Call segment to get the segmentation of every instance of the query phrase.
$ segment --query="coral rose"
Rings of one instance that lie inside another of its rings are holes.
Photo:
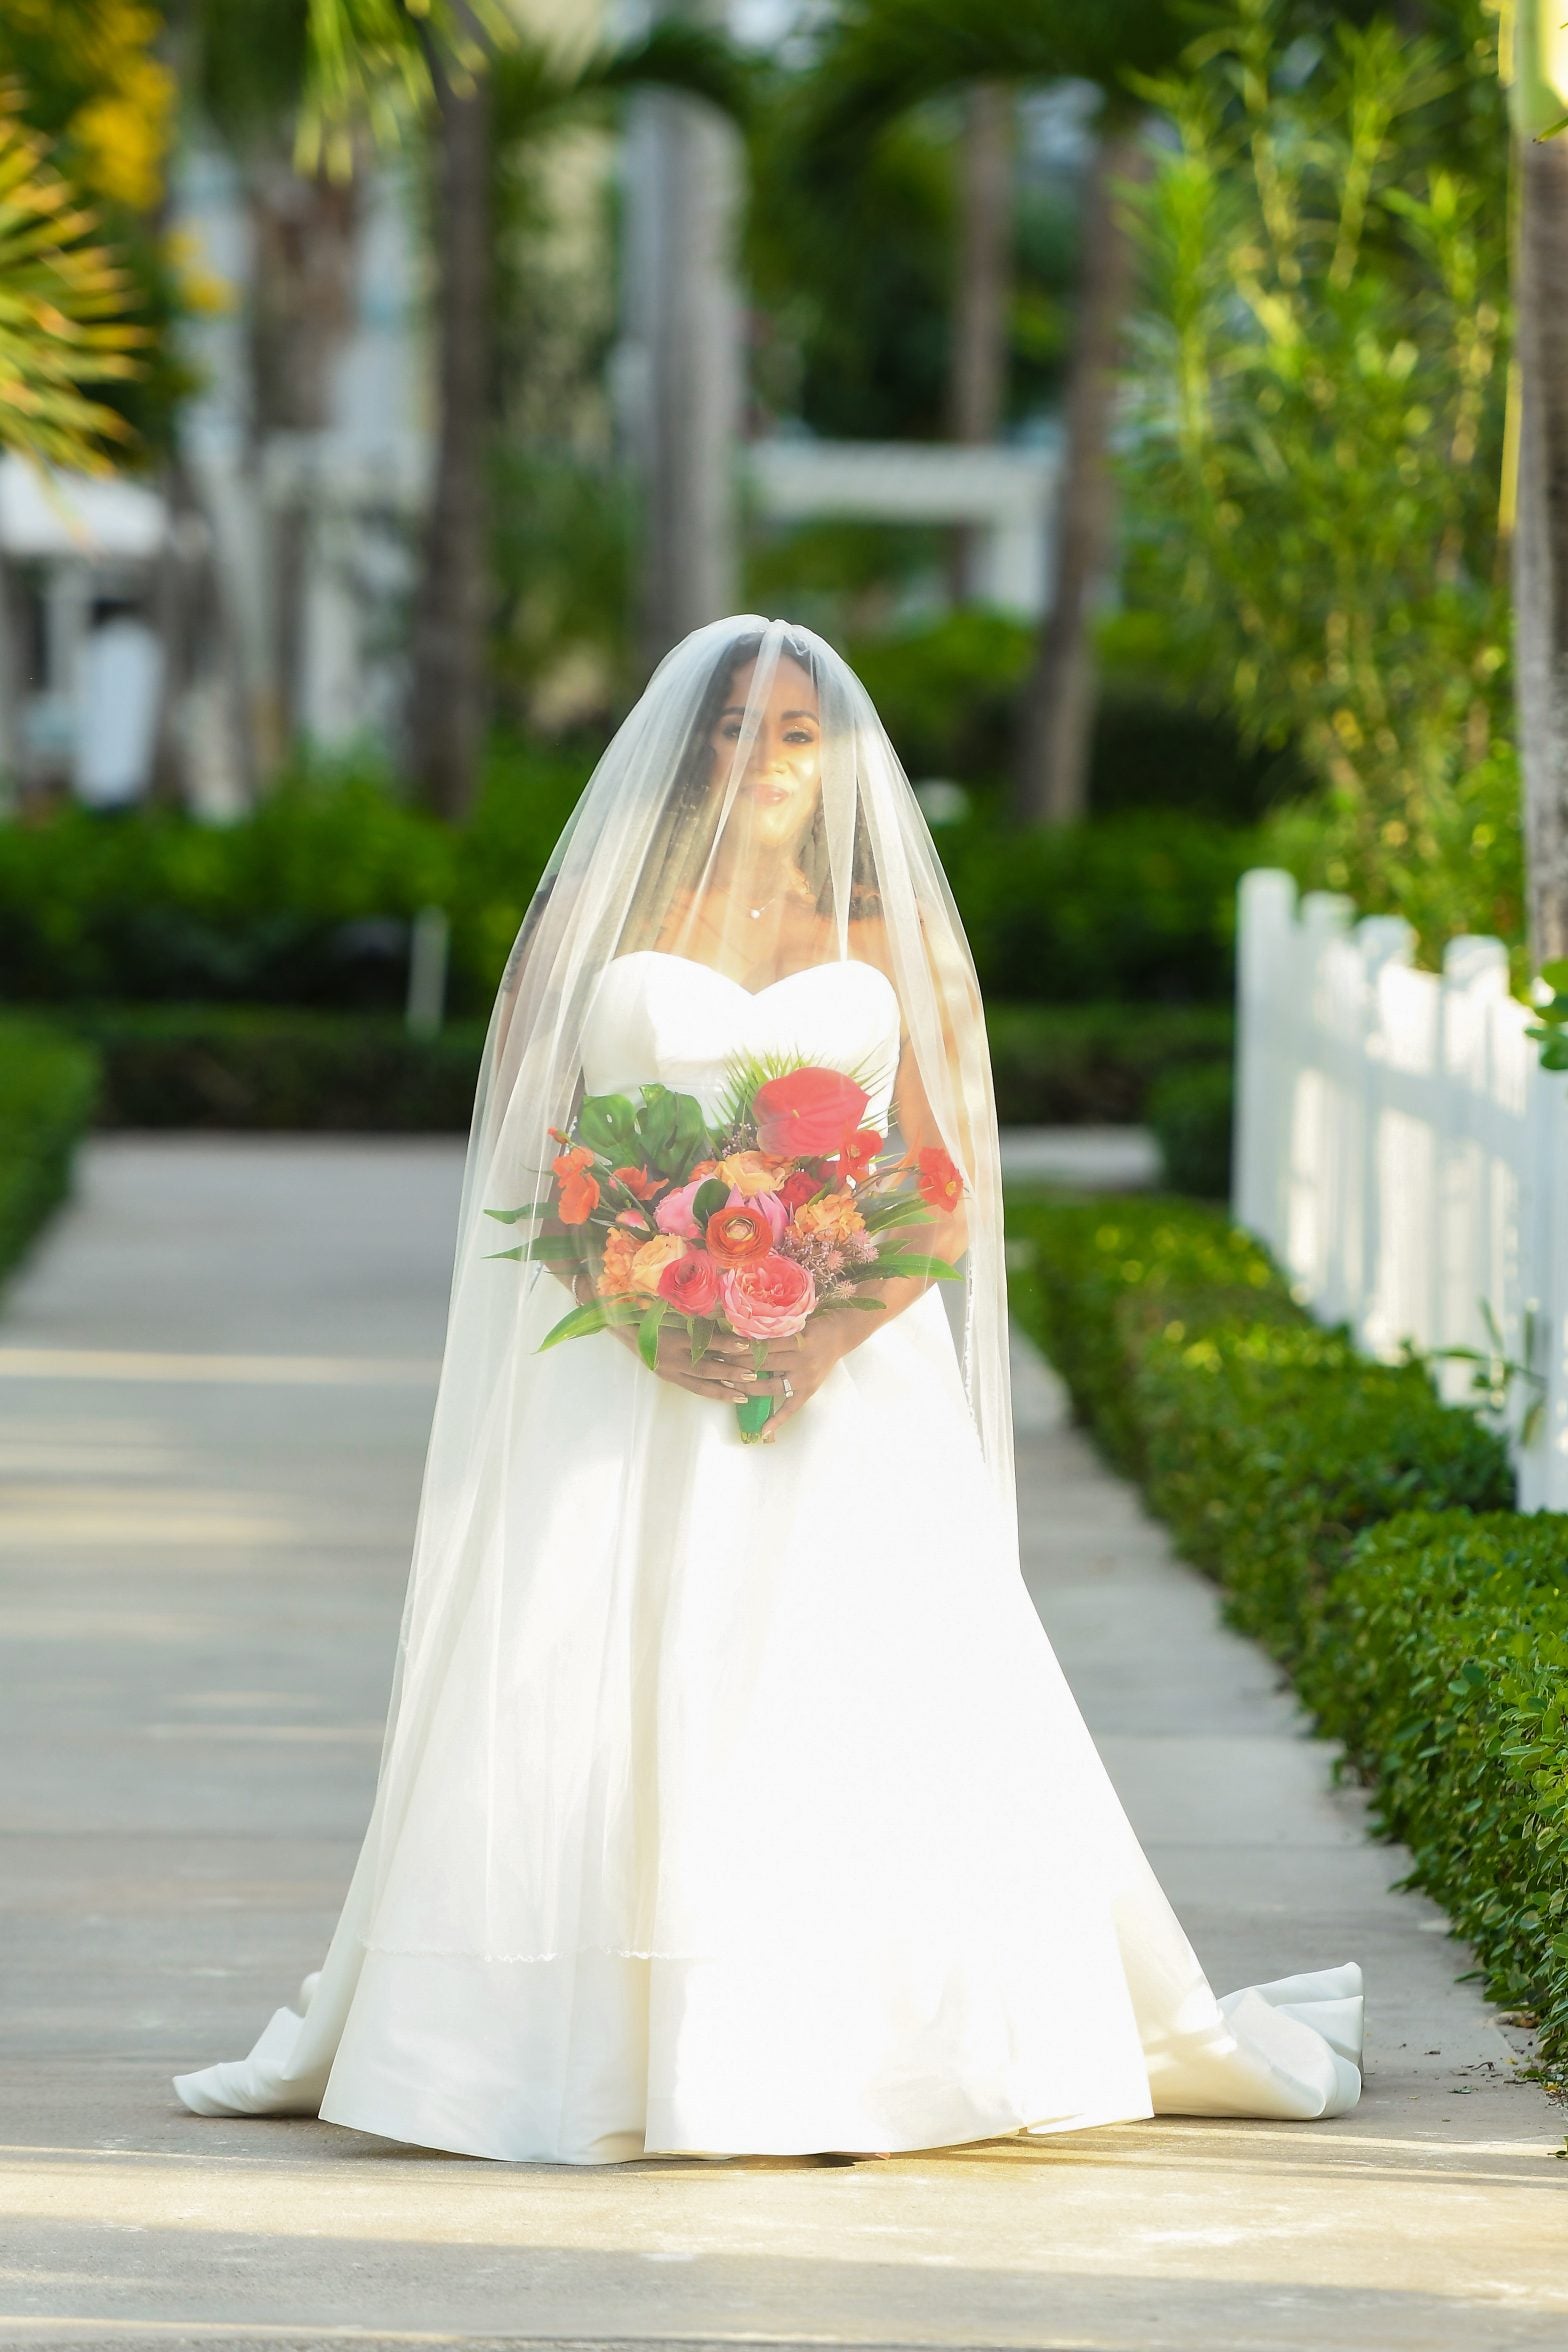
[[[720,1301],[720,1274],[712,1258],[703,1250],[688,1246],[682,1257],[667,1264],[659,1277],[658,1295],[683,1314],[691,1317],[708,1316],[714,1312]]]
[[[628,1295],[632,1289],[631,1264],[641,1244],[632,1232],[618,1226],[606,1233],[602,1264],[596,1286],[601,1296],[620,1297]]]
[[[663,1273],[671,1265],[684,1256],[688,1244],[680,1237],[660,1234],[642,1243],[631,1258],[629,1271],[631,1287],[650,1296],[658,1294]]]
[[[792,1337],[803,1328],[817,1301],[812,1274],[801,1264],[774,1251],[755,1261],[726,1271],[721,1278],[721,1293],[725,1312],[736,1334],[763,1342]]]
[[[575,1225],[585,1223],[601,1199],[598,1180],[589,1172],[594,1155],[584,1147],[578,1146],[552,1160],[552,1169],[558,1181],[557,1213],[562,1224]]]
[[[828,1192],[804,1204],[796,1213],[794,1222],[799,1232],[835,1242],[864,1230],[864,1220],[854,1203],[852,1196],[845,1192]]]
[[[714,1214],[707,1221],[705,1236],[708,1248],[722,1267],[736,1267],[767,1255],[773,1248],[774,1236],[769,1218],[758,1203],[732,1203]]]
[[[760,1153],[791,1160],[836,1151],[845,1135],[857,1128],[870,1098],[848,1075],[827,1067],[810,1065],[764,1082],[752,1101]]]

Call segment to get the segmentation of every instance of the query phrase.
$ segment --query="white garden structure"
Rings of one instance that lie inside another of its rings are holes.
[[[1527,1008],[1510,994],[1505,948],[1492,938],[1461,938],[1449,944],[1441,974],[1414,968],[1410,927],[1396,917],[1356,920],[1349,901],[1327,892],[1299,895],[1289,874],[1259,869],[1244,877],[1239,901],[1238,1080],[1234,1204],[1237,1221],[1265,1241],[1318,1317],[1348,1323],[1370,1354],[1393,1359],[1408,1339],[1425,1352],[1468,1347],[1498,1356],[1494,1375],[1517,1463],[1521,1507],[1568,1509],[1568,1076],[1542,1070]],[[1437,1367],[1445,1395],[1468,1396],[1476,1367],[1449,1359]]]

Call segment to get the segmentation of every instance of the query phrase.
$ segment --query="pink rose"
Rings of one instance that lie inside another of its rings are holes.
[[[720,1283],[724,1310],[736,1334],[759,1342],[794,1337],[803,1327],[817,1302],[813,1277],[804,1266],[774,1251],[725,1272]]]
[[[666,1195],[654,1210],[655,1221],[662,1232],[691,1240],[702,1239],[702,1230],[694,1216],[693,1203],[702,1181],[712,1181],[711,1177],[692,1181]],[[727,1207],[743,1205],[757,1209],[765,1217],[773,1241],[780,1239],[788,1221],[788,1213],[776,1192],[754,1192],[748,1195],[732,1185],[728,1193]]]
[[[705,1251],[690,1247],[682,1257],[665,1266],[658,1282],[658,1295],[684,1315],[694,1317],[712,1316],[720,1301],[720,1277],[715,1263]]]
[[[662,1232],[693,1240],[700,1238],[700,1228],[693,1212],[695,1195],[706,1178],[694,1178],[683,1186],[673,1189],[657,1205],[654,1212],[656,1224]]]

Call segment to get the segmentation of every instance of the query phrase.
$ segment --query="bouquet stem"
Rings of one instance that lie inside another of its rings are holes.
[[[769,1395],[755,1395],[736,1405],[736,1419],[743,1442],[754,1443],[760,1440],[766,1425],[774,1412],[776,1399]]]

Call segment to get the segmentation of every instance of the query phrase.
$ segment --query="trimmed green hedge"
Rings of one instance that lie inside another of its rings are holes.
[[[1172,1191],[1207,1200],[1225,1200],[1230,1194],[1233,1144],[1234,1084],[1232,1061],[1215,1057],[1167,1068],[1149,1089],[1145,1115],[1161,1150],[1166,1183]]]
[[[100,1119],[110,1126],[400,1132],[465,1131],[468,1125],[484,1029],[479,1021],[453,1023],[434,1039],[412,1038],[396,1018],[319,1013],[290,1007],[126,1006],[75,1014],[71,1026],[98,1050],[105,1066]],[[1001,1115],[1010,1124],[1115,1123],[1137,1119],[1159,1074],[1204,1064],[1229,1048],[1231,1015],[1219,1008],[1176,1008],[1139,1014],[1120,1007],[1024,1006],[994,1008],[989,1021]]]
[[[412,1036],[400,1022],[387,1016],[358,1017],[270,1007],[132,1007],[78,1018],[77,1027],[102,1058],[101,1124],[118,1127],[384,1133],[467,1132],[485,1027],[480,1023],[452,1024],[432,1039]]]
[[[1548,2062],[1568,2061],[1568,1516],[1452,1513],[1400,1516],[1362,1538],[1333,1580],[1320,1645],[1303,1680],[1304,1694],[1373,1784],[1378,1824],[1409,1847],[1417,1860],[1412,1878],[1439,1900],[1481,1957],[1491,1998],[1536,2013]]]
[[[451,915],[451,1011],[483,1016],[548,853],[592,764],[586,752],[494,758],[474,816],[459,830],[400,804],[372,774],[281,785],[243,822],[215,827],[154,808],[111,824],[71,808],[35,825],[0,824],[0,996],[31,1005],[209,1002],[396,1013],[404,999],[408,918],[430,903]],[[982,814],[940,831],[940,846],[987,994],[1001,1002],[1155,1005],[1221,1004],[1231,995],[1235,893],[1240,874],[1259,857],[1256,833],[1170,809],[1048,831],[1013,833]]]
[[[41,1225],[68,1191],[74,1147],[91,1118],[98,1079],[97,1058],[87,1045],[34,1022],[4,1017],[0,1019],[0,1282],[15,1268]]]
[[[1325,1729],[1340,1739],[1372,1788],[1379,1825],[1412,1849],[1415,1880],[1442,1901],[1482,1957],[1492,1997],[1537,2013],[1549,2062],[1568,2060],[1568,1517],[1517,1515],[1503,1445],[1469,1413],[1442,1404],[1420,1365],[1374,1365],[1357,1354],[1344,1331],[1317,1327],[1296,1304],[1266,1252],[1212,1209],[1177,1200],[1024,1202],[1012,1206],[1015,1312],[1063,1373],[1080,1416],[1169,1522],[1181,1551],[1220,1580],[1228,1616],[1285,1661]]]

